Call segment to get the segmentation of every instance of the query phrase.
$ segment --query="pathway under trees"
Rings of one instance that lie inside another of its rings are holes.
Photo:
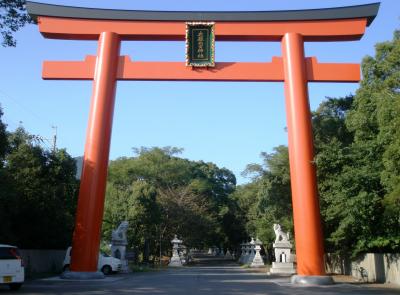
[[[377,288],[365,285],[355,285],[343,283],[329,286],[296,286],[289,283],[289,277],[267,276],[266,273],[240,267],[235,262],[203,254],[195,256],[195,262],[192,266],[151,272],[135,273],[123,275],[112,275],[103,280],[83,281],[85,282],[61,280],[54,278],[29,282],[18,293],[27,294],[101,294],[164,294],[171,295],[220,294],[245,295],[300,294],[308,295],[317,294],[341,294],[364,295],[375,294],[380,295],[399,294],[399,289]],[[4,294],[5,288],[0,288],[0,294]]]

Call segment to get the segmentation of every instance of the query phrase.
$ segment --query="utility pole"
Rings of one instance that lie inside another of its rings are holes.
[[[57,135],[57,126],[52,126],[53,130],[54,130],[53,141],[53,153],[57,152],[56,151]]]

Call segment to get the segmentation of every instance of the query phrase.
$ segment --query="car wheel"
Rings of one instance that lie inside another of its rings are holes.
[[[12,290],[19,290],[21,288],[22,284],[23,283],[11,283],[10,285],[9,283],[9,288]]]
[[[66,264],[68,265],[65,265],[63,268],[63,272],[66,272],[70,271],[70,265]]]
[[[108,275],[112,273],[112,270],[110,266],[108,265],[106,265],[102,267],[101,271],[102,271],[104,275]]]

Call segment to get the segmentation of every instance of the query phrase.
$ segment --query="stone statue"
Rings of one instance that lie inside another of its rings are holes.
[[[283,232],[283,231],[280,224],[274,224],[273,227],[274,231],[276,236],[275,243],[282,242],[288,242],[289,240],[289,232],[287,233]]]
[[[128,243],[126,233],[129,225],[128,221],[122,221],[120,225],[119,225],[117,229],[112,231],[112,235],[111,248],[112,256],[121,260],[122,268],[121,267],[121,272],[129,272],[128,261],[127,261],[125,256],[126,252],[126,247]]]
[[[284,274],[292,274],[296,272],[295,267],[294,269],[294,264],[291,258],[291,250],[293,246],[289,240],[289,233],[284,233],[279,224],[274,224],[273,227],[276,237],[275,242],[273,246],[275,254],[275,262],[272,262],[272,266],[269,273]]]
[[[126,234],[128,227],[129,224],[128,221],[122,221],[120,225],[119,225],[117,229],[112,231],[112,244],[115,245],[127,245],[127,238]]]

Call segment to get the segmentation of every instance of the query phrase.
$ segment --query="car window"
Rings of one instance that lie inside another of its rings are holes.
[[[0,260],[11,259],[19,259],[20,255],[18,250],[17,248],[9,247],[0,247]]]

